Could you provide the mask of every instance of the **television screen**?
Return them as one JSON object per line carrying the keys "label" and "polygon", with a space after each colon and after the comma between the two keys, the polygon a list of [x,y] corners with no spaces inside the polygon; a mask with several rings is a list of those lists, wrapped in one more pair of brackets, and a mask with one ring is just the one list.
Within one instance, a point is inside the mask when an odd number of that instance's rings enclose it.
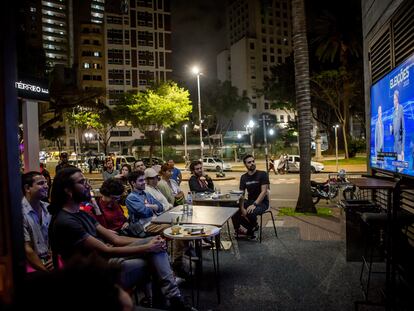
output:
{"label": "television screen", "polygon": [[370,161],[371,167],[406,175],[414,176],[414,67],[414,54],[411,57],[401,64],[371,87],[371,122]]}

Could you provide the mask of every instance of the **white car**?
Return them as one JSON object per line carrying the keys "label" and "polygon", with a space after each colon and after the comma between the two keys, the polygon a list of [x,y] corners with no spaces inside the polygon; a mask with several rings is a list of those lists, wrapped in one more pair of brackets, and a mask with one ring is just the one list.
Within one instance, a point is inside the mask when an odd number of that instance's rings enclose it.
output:
{"label": "white car", "polygon": [[[298,155],[288,155],[288,169],[287,167],[288,172],[299,172],[300,162],[300,156]],[[311,173],[318,173],[323,171],[324,170],[324,166],[323,164],[319,162],[311,161]],[[276,160],[275,162],[275,166],[277,169],[280,160]]]}
{"label": "white car", "polygon": [[207,157],[202,159],[203,166],[204,170],[211,170],[219,172],[222,171],[231,171],[232,168],[230,164],[228,163],[226,163],[222,160],[218,158],[214,157]]}

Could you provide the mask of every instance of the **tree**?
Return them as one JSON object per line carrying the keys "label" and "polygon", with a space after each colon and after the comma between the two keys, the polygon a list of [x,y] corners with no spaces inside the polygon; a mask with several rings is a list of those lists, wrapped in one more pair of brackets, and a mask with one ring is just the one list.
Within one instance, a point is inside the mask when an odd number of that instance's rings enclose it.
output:
{"label": "tree", "polygon": [[[202,102],[203,126],[207,131],[210,149],[211,149],[210,133],[214,133],[214,137],[221,137],[227,130],[231,124],[231,120],[234,116],[235,112],[240,111],[248,111],[249,107],[248,106],[250,99],[244,94],[240,96],[237,88],[231,85],[231,81],[226,81],[222,82],[218,80],[213,80],[205,85],[202,90]],[[219,141],[217,139],[213,141]]]}
{"label": "tree", "polygon": [[83,132],[88,129],[94,129],[98,134],[98,143],[102,145],[105,154],[108,154],[108,149],[109,141],[111,137],[112,130],[116,125],[119,120],[117,111],[118,111],[119,107],[113,108],[105,106],[100,109],[89,109],[81,108],[73,109],[71,113],[66,113],[66,118],[73,127],[77,127],[81,129],[81,133],[77,133],[80,135],[76,138],[80,140]]}
{"label": "tree", "polygon": [[161,83],[136,94],[126,93],[120,100],[121,106],[119,110],[123,119],[130,121],[132,125],[138,128],[149,138],[150,144],[150,159],[152,159],[154,144],[160,136],[160,131],[182,122],[188,120],[188,116],[192,110],[192,106],[189,97],[189,92],[183,88],[180,88],[175,82],[169,81]]}
{"label": "tree", "polygon": [[359,61],[362,50],[362,42],[360,14],[355,14],[356,8],[351,5],[360,5],[357,1],[352,1],[345,7],[338,7],[342,13],[334,15],[327,11],[323,12],[320,17],[316,20],[315,29],[315,38],[312,43],[317,46],[316,55],[320,61],[339,62],[339,76],[341,76],[342,102],[342,118],[344,118],[343,127],[345,147],[345,158],[348,158],[348,148],[347,144],[349,133],[351,98],[353,94],[353,82],[351,79],[350,68],[353,61]]}
{"label": "tree", "polygon": [[[312,85],[312,95],[317,99],[328,105],[333,111],[338,121],[344,129],[348,128],[349,116],[349,103],[352,99],[352,96],[357,96],[358,92],[358,78],[354,79],[350,79],[349,74],[341,70],[326,70],[313,76],[311,79]],[[349,158],[348,151],[348,136],[345,130],[342,130],[343,135],[345,158]],[[344,86],[344,80],[348,80],[346,88],[350,91],[350,95],[347,95],[343,88]],[[345,101],[345,96],[348,96],[347,101]],[[350,83],[351,80],[355,82]]]}
{"label": "tree", "polygon": [[289,56],[291,57],[286,58],[285,62],[272,67],[271,68],[271,76],[266,78],[264,82],[264,88],[258,92],[260,95],[264,95],[267,99],[271,101],[271,109],[282,109],[286,111],[286,112],[290,112],[296,109],[295,83],[294,66],[293,56]]}
{"label": "tree", "polygon": [[65,133],[65,128],[61,126],[55,127],[49,126],[42,131],[41,134],[43,138],[52,141],[56,141],[58,148],[59,152],[63,151],[62,150],[62,137],[64,137]]}
{"label": "tree", "polygon": [[306,32],[306,26],[304,0],[292,0],[292,7],[293,35],[294,64],[295,70],[296,102],[298,113],[299,137],[300,169],[300,184],[298,201],[295,210],[299,212],[311,212],[316,213],[316,209],[312,201],[311,186],[310,180],[311,168],[310,162],[311,160],[311,136],[312,122],[309,68],[309,59],[308,46]]}

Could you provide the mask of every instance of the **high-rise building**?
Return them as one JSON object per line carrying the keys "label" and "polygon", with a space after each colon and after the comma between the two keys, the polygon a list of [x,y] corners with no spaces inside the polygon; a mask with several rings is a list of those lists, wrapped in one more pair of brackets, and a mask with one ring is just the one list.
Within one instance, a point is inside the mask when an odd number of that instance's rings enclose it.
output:
{"label": "high-rise building", "polygon": [[[116,105],[117,97],[124,92],[135,92],[144,90],[155,82],[164,81],[170,78],[172,72],[171,65],[171,17],[169,0],[125,0],[121,1],[107,1],[104,24],[105,58],[106,78],[105,85],[107,92],[107,104]],[[124,151],[134,139],[143,137],[139,130],[130,128],[121,122],[112,135],[110,147],[115,150]]]}
{"label": "high-rise building", "polygon": [[290,0],[280,0],[258,1],[252,0],[229,0],[226,9],[227,31],[227,48],[217,55],[217,73],[219,81],[230,80],[233,86],[238,88],[240,95],[244,93],[250,98],[251,102],[248,113],[237,112],[233,120],[233,128],[240,131],[251,118],[257,119],[263,114],[274,115],[277,122],[286,123],[294,117],[294,113],[270,109],[270,104],[265,97],[258,94],[258,90],[263,88],[265,77],[271,75],[270,68],[285,61],[292,51],[292,28]]}
{"label": "high-rise building", "polygon": [[46,56],[47,61],[52,68],[55,65],[60,64],[69,67],[73,64],[73,41],[71,41],[71,37],[73,34],[73,29],[71,19],[71,14],[72,10],[70,5],[71,1],[61,0],[42,0],[41,3],[42,29],[42,41]]}

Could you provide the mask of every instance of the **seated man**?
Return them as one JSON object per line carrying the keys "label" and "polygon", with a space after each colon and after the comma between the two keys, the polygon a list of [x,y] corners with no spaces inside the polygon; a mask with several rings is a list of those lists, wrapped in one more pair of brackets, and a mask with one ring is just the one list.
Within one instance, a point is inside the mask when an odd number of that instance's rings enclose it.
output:
{"label": "seated man", "polygon": [[121,285],[125,288],[131,288],[146,279],[150,265],[163,294],[169,301],[171,310],[192,310],[185,306],[171,269],[166,251],[166,242],[159,236],[151,238],[142,239],[120,236],[102,226],[93,218],[85,212],[79,210],[80,202],[90,201],[90,187],[81,171],[76,168],[67,168],[59,172],[55,177],[52,189],[50,211],[53,217],[50,229],[52,249],[66,261],[76,255],[88,255],[92,253],[97,253],[112,262],[120,264],[121,268]]}
{"label": "seated man", "polygon": [[39,172],[32,171],[22,175],[22,190],[24,196],[22,200],[23,225],[24,239],[25,242],[24,247],[27,261],[31,268],[42,271],[49,271],[53,270],[53,266],[51,253],[49,247],[48,229],[51,220],[51,216],[46,208],[49,204],[42,201],[44,199],[48,197],[48,186],[46,178]]}
{"label": "seated man", "polygon": [[[267,172],[256,170],[255,160],[252,155],[246,155],[243,159],[244,164],[247,169],[247,172],[241,176],[239,189],[243,192],[247,191],[248,197],[246,201],[244,198],[244,192],[240,202],[240,211],[232,217],[234,227],[236,232],[236,236],[248,234],[246,235],[250,238],[255,238],[254,233],[258,228],[257,221],[257,215],[259,215],[266,211],[269,207],[268,191],[269,187],[269,178]],[[246,228],[247,232],[241,230],[240,225]]]}
{"label": "seated man", "polygon": [[159,202],[163,205],[164,211],[166,211],[172,208],[173,204],[169,203],[167,199],[158,187],[158,183],[160,179],[160,177],[156,171],[152,168],[147,168],[144,173],[146,184],[146,191],[150,194]]}
{"label": "seated man", "polygon": [[127,207],[130,220],[131,223],[139,222],[144,226],[149,224],[154,216],[161,214],[164,210],[164,206],[152,196],[152,195],[145,191],[145,177],[143,171],[132,171],[128,176],[128,180],[130,183],[132,188],[132,192],[128,195],[125,202]]}
{"label": "seated man", "polygon": [[115,169],[114,168],[114,160],[111,158],[107,158],[105,165],[106,168],[105,169],[102,173],[103,179],[104,181],[110,178],[113,178],[119,175],[119,171]]}
{"label": "seated man", "polygon": [[214,192],[214,185],[212,180],[209,176],[204,173],[202,163],[201,161],[193,161],[190,165],[190,170],[192,174],[192,175],[189,180],[189,185],[190,191],[195,192]]}

